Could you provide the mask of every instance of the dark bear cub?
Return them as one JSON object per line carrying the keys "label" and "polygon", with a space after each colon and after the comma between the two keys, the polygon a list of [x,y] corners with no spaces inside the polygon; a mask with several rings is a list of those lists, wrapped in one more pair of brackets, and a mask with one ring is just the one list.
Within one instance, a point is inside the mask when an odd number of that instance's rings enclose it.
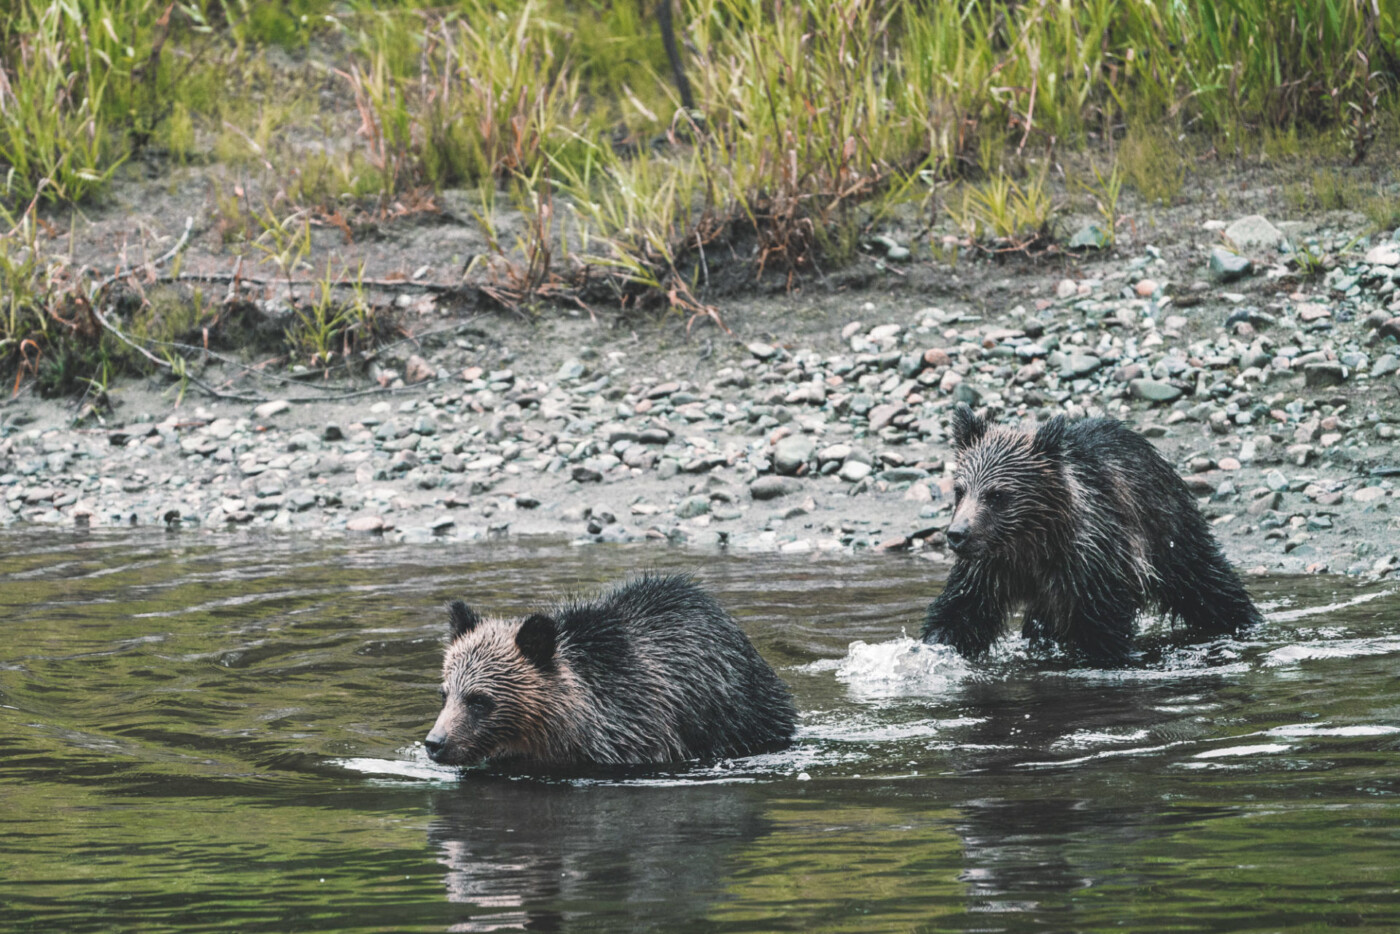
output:
{"label": "dark bear cub", "polygon": [[662,763],[699,758],[737,757],[783,748],[790,743],[797,717],[787,688],[732,619],[710,595],[683,576],[648,576],[621,585],[592,601],[566,603],[518,621],[482,618],[458,600],[449,606],[450,642],[444,659],[441,713],[424,743],[432,760],[461,766],[486,760],[522,766],[551,768]]}
{"label": "dark bear cub", "polygon": [[949,645],[965,656],[980,656],[1000,636],[1008,613],[1024,607],[1023,633],[1028,639],[1053,642],[1098,663],[1121,662],[1129,655],[1138,612],[1150,604],[1184,624],[1190,634],[1207,637],[1234,633],[1261,620],[1236,573],[1224,558],[1190,492],[1175,471],[1147,440],[1114,419],[1049,420],[1032,433],[990,426],[961,403],[953,414],[953,439],[958,462],[955,478],[955,511],[945,536],[956,557],[945,590],[929,605],[922,633],[924,641]]}

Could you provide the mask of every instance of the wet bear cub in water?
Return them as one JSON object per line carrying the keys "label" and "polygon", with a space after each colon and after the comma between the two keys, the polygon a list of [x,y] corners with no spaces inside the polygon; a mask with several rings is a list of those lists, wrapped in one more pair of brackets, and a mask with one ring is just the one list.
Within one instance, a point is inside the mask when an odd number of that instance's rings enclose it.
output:
{"label": "wet bear cub in water", "polygon": [[1033,433],[989,426],[962,403],[953,414],[953,440],[958,462],[955,478],[955,511],[945,536],[956,557],[945,589],[928,609],[922,633],[923,641],[949,645],[966,657],[982,655],[1001,634],[1007,614],[1024,607],[1023,633],[1028,639],[1055,642],[1077,655],[1099,663],[1122,662],[1130,652],[1138,612],[1150,604],[1184,624],[1190,634],[1206,637],[1235,633],[1261,619],[1237,575],[1224,558],[1192,496],[1180,477],[1147,440],[1114,419],[1049,420]]}
{"label": "wet bear cub in water", "polygon": [[444,659],[441,713],[424,743],[432,760],[462,766],[486,760],[528,767],[555,768],[662,763],[698,758],[738,757],[787,747],[795,728],[795,712],[787,689],[733,620],[710,595],[683,576],[644,576],[615,588],[593,601],[566,603],[518,621],[482,618],[459,600],[449,606],[450,642]]}

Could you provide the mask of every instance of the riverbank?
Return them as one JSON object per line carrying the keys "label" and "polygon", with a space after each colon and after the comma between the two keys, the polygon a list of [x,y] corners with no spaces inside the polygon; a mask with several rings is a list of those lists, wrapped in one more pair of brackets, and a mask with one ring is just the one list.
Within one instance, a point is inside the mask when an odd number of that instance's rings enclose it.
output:
{"label": "riverbank", "polygon": [[[785,553],[914,550],[936,563],[947,561],[941,534],[951,512],[947,415],[962,400],[1003,421],[1029,423],[1057,413],[1116,416],[1150,437],[1197,494],[1231,560],[1255,572],[1385,574],[1400,566],[1393,502],[1399,470],[1400,233],[1360,234],[1365,220],[1334,213],[1292,221],[1233,215],[1189,220],[1189,208],[1153,236],[1090,256],[1063,255],[1051,261],[917,263],[895,270],[868,254],[840,278],[720,305],[727,332],[702,319],[593,320],[583,312],[526,317],[471,308],[438,309],[423,295],[412,339],[380,352],[358,380],[277,379],[213,355],[200,363],[200,381],[230,399],[153,378],[108,386],[109,409],[21,393],[0,405],[0,525],[153,525],[210,530],[283,529],[316,534],[376,534],[409,541],[455,541],[547,533],[581,541],[635,541]],[[1326,274],[1299,275],[1300,249],[1331,257]]]}

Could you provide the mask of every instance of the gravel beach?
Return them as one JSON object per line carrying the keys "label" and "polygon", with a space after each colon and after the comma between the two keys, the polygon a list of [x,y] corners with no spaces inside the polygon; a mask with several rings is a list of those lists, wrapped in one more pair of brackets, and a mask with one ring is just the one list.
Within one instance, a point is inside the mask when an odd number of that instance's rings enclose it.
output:
{"label": "gravel beach", "polygon": [[[1400,349],[1400,231],[1358,239],[1352,231],[1245,216],[1195,224],[1165,249],[1148,245],[1052,262],[913,264],[883,276],[895,238],[880,238],[860,261],[856,285],[831,281],[799,293],[766,294],[718,305],[729,331],[672,317],[620,323],[552,313],[538,317],[430,308],[432,339],[401,343],[376,358],[358,384],[284,380],[276,384],[211,358],[199,372],[207,384],[256,388],[262,403],[219,399],[154,380],[129,380],[110,388],[111,409],[88,412],[75,400],[41,400],[24,390],[0,406],[0,525],[101,526],[158,525],[223,533],[262,528],[444,542],[528,535],[564,536],[579,542],[641,541],[792,554],[865,550],[914,551],[936,564],[946,562],[942,534],[951,512],[947,417],[961,400],[1004,422],[1030,424],[1054,414],[1116,416],[1150,437],[1195,492],[1230,558],[1251,573],[1389,574],[1400,565],[1392,506],[1400,476]],[[1300,278],[1285,263],[1305,235],[1309,250],[1351,245],[1326,274]]]}

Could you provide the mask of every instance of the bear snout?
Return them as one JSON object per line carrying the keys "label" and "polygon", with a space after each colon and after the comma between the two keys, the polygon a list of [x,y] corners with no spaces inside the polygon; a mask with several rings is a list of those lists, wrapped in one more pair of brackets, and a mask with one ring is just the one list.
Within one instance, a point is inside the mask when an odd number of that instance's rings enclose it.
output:
{"label": "bear snout", "polygon": [[971,527],[969,522],[964,518],[953,521],[945,532],[945,538],[950,548],[955,554],[962,555],[969,549],[971,537]]}
{"label": "bear snout", "polygon": [[447,732],[439,727],[435,726],[424,740],[425,747],[430,758],[435,762],[443,762],[448,739]]}

